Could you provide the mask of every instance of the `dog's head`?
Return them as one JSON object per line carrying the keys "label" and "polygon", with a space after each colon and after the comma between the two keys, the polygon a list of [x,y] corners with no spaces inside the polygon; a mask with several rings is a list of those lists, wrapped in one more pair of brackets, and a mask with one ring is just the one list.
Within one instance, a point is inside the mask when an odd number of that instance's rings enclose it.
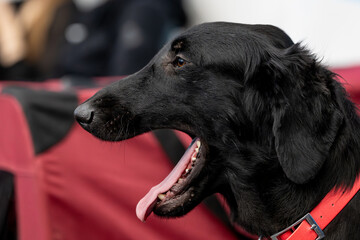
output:
{"label": "dog's head", "polygon": [[279,29],[272,26],[222,23],[208,23],[191,28],[166,45],[153,59],[149,64],[140,71],[101,90],[75,110],[75,115],[82,127],[100,139],[111,141],[120,141],[155,129],[166,128],[181,130],[195,139],[180,163],[169,176],[167,180],[152,189],[144,200],[139,204],[138,215],[143,221],[152,210],[158,215],[171,217],[185,214],[198,204],[207,196],[216,192],[223,193],[232,207],[236,208],[243,194],[251,192],[256,195],[260,188],[270,185],[269,181],[296,184],[303,184],[310,181],[316,177],[328,155],[342,121],[335,95],[339,88],[337,83],[331,79],[332,73],[320,66],[313,56],[297,44],[293,44],[289,37]]}

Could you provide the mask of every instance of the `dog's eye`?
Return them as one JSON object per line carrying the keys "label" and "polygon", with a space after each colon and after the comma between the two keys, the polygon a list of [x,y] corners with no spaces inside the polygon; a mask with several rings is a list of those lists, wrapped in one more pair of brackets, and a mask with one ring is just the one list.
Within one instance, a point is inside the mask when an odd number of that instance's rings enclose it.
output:
{"label": "dog's eye", "polygon": [[183,59],[179,57],[177,57],[174,61],[173,63],[175,67],[183,67],[187,62]]}

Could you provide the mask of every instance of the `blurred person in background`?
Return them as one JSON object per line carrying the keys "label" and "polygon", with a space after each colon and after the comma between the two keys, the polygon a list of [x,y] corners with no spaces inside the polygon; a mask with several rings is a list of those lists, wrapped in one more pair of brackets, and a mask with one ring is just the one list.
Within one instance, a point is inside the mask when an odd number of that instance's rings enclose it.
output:
{"label": "blurred person in background", "polygon": [[65,76],[80,78],[84,77],[125,75],[133,73],[140,69],[151,59],[167,40],[186,24],[186,17],[180,0],[71,0],[29,0],[25,1],[0,2],[0,80],[44,80],[50,78],[59,78]]}
{"label": "blurred person in background", "polygon": [[61,0],[45,1],[28,1],[24,3],[21,1],[0,1],[0,79],[11,80],[28,80],[33,78],[37,75],[35,66],[43,47],[46,35],[45,34],[48,24],[51,19],[52,13]]}

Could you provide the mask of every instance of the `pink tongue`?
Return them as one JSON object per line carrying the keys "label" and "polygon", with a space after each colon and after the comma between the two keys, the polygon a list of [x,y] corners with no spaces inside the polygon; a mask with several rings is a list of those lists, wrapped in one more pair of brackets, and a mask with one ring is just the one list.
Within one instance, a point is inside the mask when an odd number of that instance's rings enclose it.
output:
{"label": "pink tongue", "polygon": [[136,214],[139,219],[144,222],[151,213],[157,201],[158,194],[167,192],[178,180],[188,165],[191,157],[196,148],[196,144],[193,144],[199,139],[195,138],[185,153],[177,164],[167,177],[163,181],[157,185],[151,188],[151,189],[138,203],[136,209]]}

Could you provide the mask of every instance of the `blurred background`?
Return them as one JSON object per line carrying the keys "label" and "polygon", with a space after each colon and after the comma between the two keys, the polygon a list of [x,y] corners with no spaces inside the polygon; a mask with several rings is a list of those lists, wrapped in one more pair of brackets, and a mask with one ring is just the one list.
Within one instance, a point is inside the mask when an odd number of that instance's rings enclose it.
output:
{"label": "blurred background", "polygon": [[163,45],[167,41],[186,28],[199,23],[213,21],[225,21],[255,24],[272,24],[284,29],[296,43],[300,41],[318,55],[323,62],[331,67],[348,67],[360,65],[360,0],[295,0],[291,1],[281,0],[272,1],[262,0],[247,1],[243,0],[198,0],[194,1],[188,0],[77,0],[0,0],[0,80],[17,80],[40,81],[51,78],[81,78],[93,76],[116,76],[130,74],[142,68]]}
{"label": "blurred background", "polygon": [[241,0],[226,0],[222,1],[208,0],[201,0],[193,1],[187,0],[186,7],[191,23],[198,23],[208,21],[225,21],[238,22],[252,24],[271,24],[280,27],[291,37],[294,42],[302,42],[322,59],[324,63],[332,67],[346,67],[360,65],[360,0],[294,0],[290,1],[282,0],[255,0],[251,1]]}

